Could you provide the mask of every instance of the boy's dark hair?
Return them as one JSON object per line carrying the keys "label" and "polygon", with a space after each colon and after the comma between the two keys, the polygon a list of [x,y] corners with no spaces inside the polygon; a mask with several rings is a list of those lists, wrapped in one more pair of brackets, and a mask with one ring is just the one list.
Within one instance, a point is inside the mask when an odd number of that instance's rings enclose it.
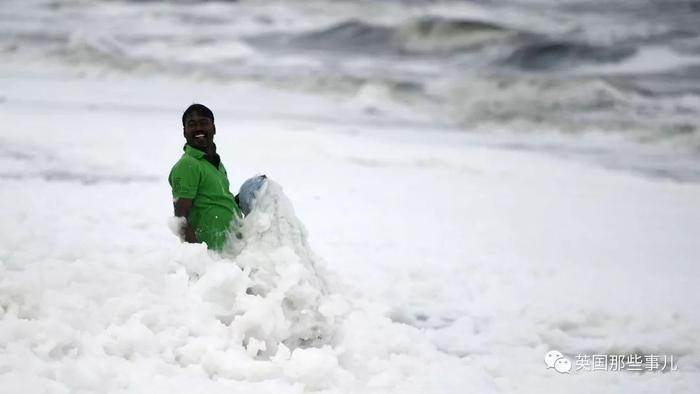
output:
{"label": "boy's dark hair", "polygon": [[182,123],[185,127],[185,121],[188,115],[194,112],[198,113],[200,115],[211,119],[212,123],[214,123],[214,116],[212,111],[208,108],[202,104],[194,103],[187,108],[184,112],[182,116]]}

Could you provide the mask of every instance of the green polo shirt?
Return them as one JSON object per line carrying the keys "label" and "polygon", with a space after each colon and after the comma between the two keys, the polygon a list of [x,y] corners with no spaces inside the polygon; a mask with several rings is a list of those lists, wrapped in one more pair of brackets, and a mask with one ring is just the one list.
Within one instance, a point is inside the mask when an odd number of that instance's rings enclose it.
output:
{"label": "green polo shirt", "polygon": [[208,248],[218,250],[222,249],[229,233],[231,223],[236,224],[243,217],[233,195],[229,190],[229,183],[224,165],[220,163],[218,169],[206,159],[204,152],[186,145],[184,154],[172,168],[169,177],[173,198],[184,198],[193,200],[192,208],[187,219],[194,230],[198,240],[207,244]]}

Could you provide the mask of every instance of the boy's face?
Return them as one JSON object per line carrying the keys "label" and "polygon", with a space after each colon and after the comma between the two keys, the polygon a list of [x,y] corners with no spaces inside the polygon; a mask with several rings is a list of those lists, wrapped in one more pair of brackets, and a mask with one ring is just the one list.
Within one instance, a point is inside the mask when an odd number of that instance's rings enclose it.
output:
{"label": "boy's face", "polygon": [[213,122],[210,118],[202,116],[195,111],[187,115],[185,119],[184,131],[184,135],[188,144],[200,150],[205,150],[213,143],[213,139],[215,132],[215,126]]}

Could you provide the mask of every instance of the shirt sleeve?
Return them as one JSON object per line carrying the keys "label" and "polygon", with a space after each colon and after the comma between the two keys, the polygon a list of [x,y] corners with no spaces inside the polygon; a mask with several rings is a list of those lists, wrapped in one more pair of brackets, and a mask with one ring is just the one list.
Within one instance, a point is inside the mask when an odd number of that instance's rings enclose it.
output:
{"label": "shirt sleeve", "polygon": [[193,199],[197,194],[200,178],[200,174],[198,166],[190,160],[179,160],[172,169],[169,178],[169,182],[172,189],[172,194],[174,198],[182,198]]}

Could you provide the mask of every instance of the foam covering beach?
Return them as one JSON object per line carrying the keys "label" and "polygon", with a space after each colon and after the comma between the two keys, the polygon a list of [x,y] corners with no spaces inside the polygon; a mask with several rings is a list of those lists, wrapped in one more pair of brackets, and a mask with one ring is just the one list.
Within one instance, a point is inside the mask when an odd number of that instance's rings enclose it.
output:
{"label": "foam covering beach", "polygon": [[[700,383],[700,242],[700,162],[697,157],[697,9],[694,2],[568,1],[468,2],[378,1],[9,1],[0,10],[0,325],[0,393],[545,393],[696,393]],[[234,191],[256,173],[268,176],[249,213],[222,253],[208,251],[205,245],[183,243],[176,235],[168,173],[183,152],[182,111],[193,102],[203,102],[216,113],[216,145]],[[578,355],[672,356],[676,369],[634,371],[586,370]],[[571,362],[570,374],[547,368],[545,354],[557,354]]]}

